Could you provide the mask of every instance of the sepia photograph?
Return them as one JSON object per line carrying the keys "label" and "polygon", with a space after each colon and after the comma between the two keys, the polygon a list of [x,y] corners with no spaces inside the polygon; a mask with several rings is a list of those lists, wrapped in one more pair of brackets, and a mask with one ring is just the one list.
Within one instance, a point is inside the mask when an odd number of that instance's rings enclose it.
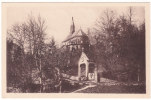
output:
{"label": "sepia photograph", "polygon": [[72,3],[3,3],[2,10],[3,25],[2,23],[3,31],[3,51],[4,59],[2,68],[3,70],[3,91],[7,94],[32,94],[39,93],[36,95],[51,94],[56,93],[60,95],[63,94],[72,94],[76,95],[87,94],[95,94],[99,95],[112,94],[120,95],[121,94],[140,94],[144,95],[148,94],[149,88],[146,87],[150,84],[148,79],[149,69],[149,64],[146,63],[148,59],[147,54],[149,55],[147,49],[149,26],[150,19],[145,15],[149,15],[148,7],[149,3],[130,3],[132,4],[124,3]]}

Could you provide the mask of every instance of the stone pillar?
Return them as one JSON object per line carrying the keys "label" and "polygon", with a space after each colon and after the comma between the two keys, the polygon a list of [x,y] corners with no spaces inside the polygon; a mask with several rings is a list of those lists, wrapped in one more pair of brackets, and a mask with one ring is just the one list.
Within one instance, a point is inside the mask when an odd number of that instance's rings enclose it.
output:
{"label": "stone pillar", "polygon": [[80,73],[81,69],[80,68],[80,62],[78,65],[78,81],[80,78]]}
{"label": "stone pillar", "polygon": [[98,82],[98,75],[97,68],[95,68],[94,73],[95,77],[94,81],[97,82]]}
{"label": "stone pillar", "polygon": [[89,67],[89,63],[85,63],[86,65],[86,70],[85,68],[86,72],[86,77],[88,78]]}

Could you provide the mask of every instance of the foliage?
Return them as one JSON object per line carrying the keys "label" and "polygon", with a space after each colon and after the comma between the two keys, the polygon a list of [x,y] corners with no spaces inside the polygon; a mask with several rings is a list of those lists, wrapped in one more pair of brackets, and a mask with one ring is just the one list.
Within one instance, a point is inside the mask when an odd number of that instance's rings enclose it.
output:
{"label": "foliage", "polygon": [[[40,16],[36,17],[30,15],[28,19],[23,23],[13,25],[12,28],[7,31],[8,35],[7,42],[7,77],[8,87],[14,86],[17,87],[22,88],[22,92],[26,92],[27,91],[29,92],[36,91],[32,89],[35,89],[40,87],[38,86],[35,88],[30,87],[30,85],[36,84],[40,84],[41,85],[39,91],[42,92],[43,90],[43,86],[45,83],[47,79],[52,79],[54,83],[50,82],[46,84],[57,84],[57,78],[61,77],[57,74],[56,76],[56,67],[58,67],[59,58],[58,55],[57,47],[54,39],[51,39],[49,44],[45,44],[45,33],[46,28],[45,21]],[[35,84],[36,81],[38,81],[39,82]]]}
{"label": "foliage", "polygon": [[138,81],[138,73],[140,78],[139,81],[145,81],[145,23],[142,23],[139,27],[133,22],[134,20],[133,14],[134,10],[131,8],[127,10],[129,11],[128,16],[124,15],[118,17],[116,16],[115,15],[114,11],[108,10],[108,9],[104,11],[103,15],[96,21],[96,26],[94,29],[93,35],[95,33],[96,35],[92,37],[95,39],[94,49],[95,47],[95,52],[97,60],[96,60],[98,65],[100,64],[104,66],[108,71],[109,76],[115,76],[110,78],[118,77],[114,74],[123,71],[128,73],[128,77],[127,80],[136,81]]}

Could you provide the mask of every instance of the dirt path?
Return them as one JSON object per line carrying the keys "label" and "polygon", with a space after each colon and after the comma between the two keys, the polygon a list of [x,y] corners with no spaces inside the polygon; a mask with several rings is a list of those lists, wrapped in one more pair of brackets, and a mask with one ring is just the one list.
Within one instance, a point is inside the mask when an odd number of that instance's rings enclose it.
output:
{"label": "dirt path", "polygon": [[84,87],[80,89],[74,91],[71,93],[75,93],[86,89],[89,88],[95,87],[97,85],[93,85],[91,84],[89,85]]}
{"label": "dirt path", "polygon": [[102,81],[98,83],[93,83],[89,82],[87,86],[84,87],[74,91],[71,93],[81,92],[79,91],[85,90],[89,88],[92,88],[97,86],[98,85],[109,85],[107,86],[111,85],[115,84],[113,85],[118,84],[120,83],[117,81],[104,78],[99,79]]}

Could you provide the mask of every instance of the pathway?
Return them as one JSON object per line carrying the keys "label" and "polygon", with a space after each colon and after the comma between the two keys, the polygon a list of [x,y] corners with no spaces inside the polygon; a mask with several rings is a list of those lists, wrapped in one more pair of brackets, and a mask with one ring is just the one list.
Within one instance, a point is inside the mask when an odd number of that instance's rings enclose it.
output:
{"label": "pathway", "polygon": [[114,80],[103,78],[101,78],[99,83],[88,82],[87,81],[88,85],[84,87],[77,90],[73,91],[73,93],[79,92],[86,89],[98,86],[99,85],[105,85],[106,86],[122,84],[119,82]]}

